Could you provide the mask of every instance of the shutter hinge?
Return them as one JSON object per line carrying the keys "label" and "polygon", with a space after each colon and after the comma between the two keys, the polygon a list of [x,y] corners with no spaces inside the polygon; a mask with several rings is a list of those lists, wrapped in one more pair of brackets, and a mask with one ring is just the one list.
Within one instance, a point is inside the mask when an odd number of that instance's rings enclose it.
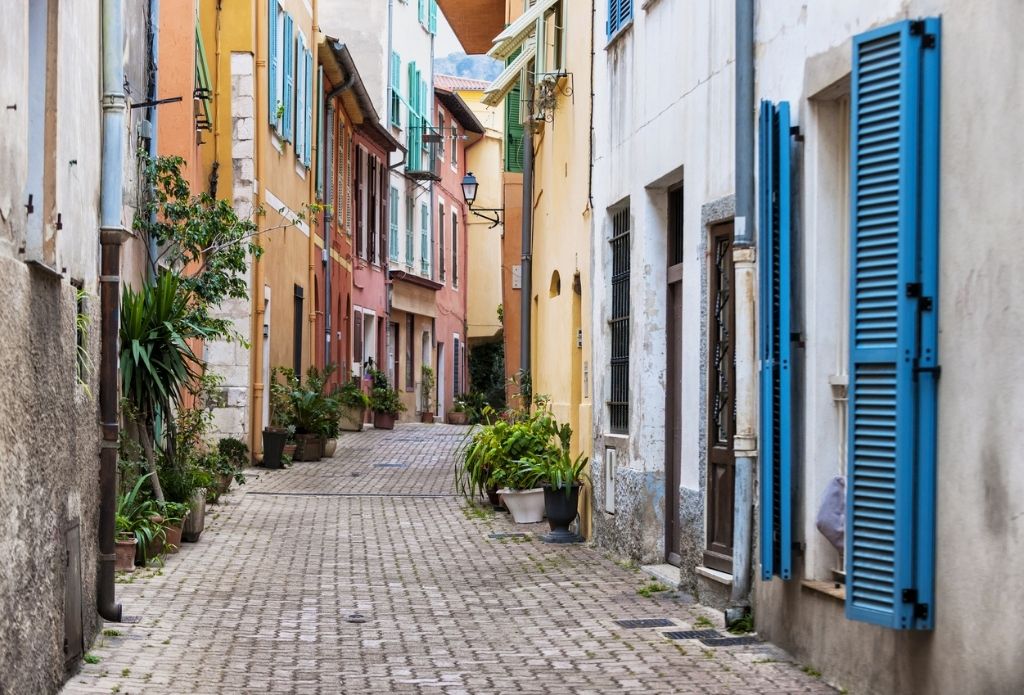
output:
{"label": "shutter hinge", "polygon": [[24,206],[28,214],[32,214],[34,211],[33,198],[33,194],[29,194],[27,204]]}
{"label": "shutter hinge", "polygon": [[790,126],[790,135],[798,142],[804,142],[804,137],[801,132],[799,126]]}
{"label": "shutter hinge", "polygon": [[929,613],[929,605],[925,603],[918,603],[918,593],[916,589],[903,589],[901,598],[903,603],[913,604],[913,615],[916,620],[927,620]]}
{"label": "shutter hinge", "polygon": [[915,36],[919,36],[925,33],[924,32],[925,24],[923,20],[913,20],[910,24],[910,34]]}
{"label": "shutter hinge", "polygon": [[923,47],[926,49],[934,49],[936,46],[936,36],[933,34],[926,34],[923,39]]}
{"label": "shutter hinge", "polygon": [[923,296],[923,287],[921,282],[912,282],[906,284],[906,296],[909,298],[914,298],[918,299],[919,310],[924,311],[931,311],[933,308],[933,297]]}

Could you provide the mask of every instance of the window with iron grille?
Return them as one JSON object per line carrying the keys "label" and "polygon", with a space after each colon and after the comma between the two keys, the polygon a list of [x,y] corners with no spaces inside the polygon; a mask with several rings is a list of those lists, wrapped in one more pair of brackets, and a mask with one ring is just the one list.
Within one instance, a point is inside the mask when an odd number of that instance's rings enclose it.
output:
{"label": "window with iron grille", "polygon": [[611,313],[609,318],[610,336],[610,369],[611,381],[608,405],[610,431],[614,433],[628,433],[629,378],[630,300],[630,210],[628,206],[613,214],[610,243],[612,263],[611,274]]}

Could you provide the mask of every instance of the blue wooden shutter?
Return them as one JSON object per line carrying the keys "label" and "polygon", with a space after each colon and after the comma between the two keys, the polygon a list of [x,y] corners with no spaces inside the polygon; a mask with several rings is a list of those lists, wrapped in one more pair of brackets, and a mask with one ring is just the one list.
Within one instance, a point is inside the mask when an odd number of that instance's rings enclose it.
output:
{"label": "blue wooden shutter", "polygon": [[422,132],[419,114],[419,72],[416,66],[416,61],[409,62],[408,72],[409,82],[408,86],[409,94],[409,108],[407,169],[415,171],[420,169]]}
{"label": "blue wooden shutter", "polygon": [[775,104],[764,100],[761,105],[759,168],[760,291],[761,467],[761,509],[760,536],[762,579],[768,580],[777,575],[784,580],[792,578],[792,447],[791,262],[791,212],[790,113],[788,101]]}
{"label": "blue wooden shutter", "polygon": [[427,22],[427,16],[426,5],[429,0],[418,0],[418,19],[420,23],[425,25]]}
{"label": "blue wooden shutter", "polygon": [[284,18],[284,30],[281,38],[284,48],[284,110],[284,139],[290,141],[294,141],[295,134],[294,129],[294,90],[295,46],[293,30],[293,22],[290,16],[286,14]]}
{"label": "blue wooden shutter", "polygon": [[854,39],[851,111],[851,316],[847,528],[846,617],[894,628],[931,629],[933,621],[935,418],[938,205],[939,19],[900,22],[859,35]]}
{"label": "blue wooden shutter", "polygon": [[313,79],[312,54],[310,50],[306,50],[304,59],[305,61],[305,84],[301,86],[305,93],[305,142],[304,163],[308,168],[311,164],[311,151],[313,127],[313,107],[314,103],[313,90]]}
{"label": "blue wooden shutter", "polygon": [[[325,139],[326,107],[324,98],[323,75],[323,66],[318,66],[317,72],[316,93],[319,106],[317,112],[317,131],[318,161],[316,167],[316,189],[319,200],[324,201],[324,179],[325,163],[331,159],[332,155],[325,150]],[[333,214],[332,210],[327,214]]]}
{"label": "blue wooden shutter", "polygon": [[296,92],[295,155],[301,164],[305,164],[305,152],[308,135],[306,128],[305,114],[307,105],[305,85],[306,79],[305,41],[300,33],[297,37],[296,70]]}
{"label": "blue wooden shutter", "polygon": [[431,34],[436,34],[437,30],[437,14],[438,8],[435,0],[429,0],[429,21],[428,28]]}
{"label": "blue wooden shutter", "polygon": [[268,118],[270,125],[276,129],[280,129],[280,121],[277,114],[277,105],[281,98],[277,91],[277,76],[280,69],[278,55],[280,38],[277,30],[278,0],[269,0],[268,6]]}

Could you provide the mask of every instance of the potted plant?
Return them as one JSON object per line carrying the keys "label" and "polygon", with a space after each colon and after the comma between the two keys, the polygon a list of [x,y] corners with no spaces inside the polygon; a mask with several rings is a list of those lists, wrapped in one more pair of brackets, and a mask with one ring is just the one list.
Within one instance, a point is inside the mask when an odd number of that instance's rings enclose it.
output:
{"label": "potted plant", "polygon": [[580,542],[582,538],[568,529],[578,514],[579,496],[582,483],[589,478],[586,472],[590,459],[581,453],[575,459],[570,456],[568,447],[560,447],[535,458],[526,459],[521,463],[524,469],[537,475],[539,481],[543,484],[544,506],[551,532],[544,537],[544,541],[550,543],[567,543]]}
{"label": "potted plant", "polygon": [[272,370],[269,392],[271,419],[270,425],[263,429],[263,466],[267,468],[278,469],[282,467],[281,461],[289,436],[289,428],[291,421],[289,390],[286,384],[277,379],[283,368],[276,367]]}
{"label": "potted plant", "polygon": [[249,450],[246,444],[237,438],[227,437],[219,440],[218,444],[217,455],[213,460],[214,468],[211,472],[216,476],[216,483],[217,497],[228,492],[233,481],[241,485],[245,484],[246,478],[243,470],[249,459]]}
{"label": "potted plant", "polygon": [[167,552],[174,553],[178,552],[181,544],[183,522],[188,512],[188,505],[183,503],[175,502],[165,502],[162,508],[162,515],[164,519],[165,541],[165,548]]}
{"label": "potted plant", "polygon": [[338,437],[340,432],[340,425],[339,425],[341,405],[337,395],[333,394],[324,398],[324,407],[325,413],[321,423],[321,429],[323,456],[326,458],[332,458],[336,450]]}
{"label": "potted plant", "polygon": [[466,410],[466,404],[464,400],[458,397],[454,402],[453,408],[447,415],[448,424],[459,425],[466,425],[468,422],[469,416]]}
{"label": "potted plant", "polygon": [[281,460],[279,468],[288,467],[294,459],[297,448],[297,444],[295,438],[295,429],[294,425],[290,425],[286,430],[287,434],[286,444],[284,446]]}
{"label": "potted plant", "polygon": [[[130,569],[133,564],[145,564],[146,560],[156,556],[155,542],[159,540],[162,544],[164,533],[155,501],[150,499],[145,499],[140,492],[142,486],[153,473],[147,473],[136,480],[130,491],[119,495],[115,512],[115,524],[117,535],[115,540],[116,566],[120,569]],[[160,521],[154,521],[155,516]]]}
{"label": "potted plant", "polygon": [[433,401],[433,395],[436,382],[433,369],[427,365],[421,366],[421,397],[422,409],[420,415],[422,423],[429,424],[433,424],[435,415],[435,409]]}
{"label": "potted plant", "polygon": [[295,440],[297,447],[293,458],[298,461],[318,461],[322,454],[320,437],[321,425],[324,414],[323,399],[314,391],[300,386],[292,390],[291,396],[295,431]]}
{"label": "potted plant", "polygon": [[365,419],[365,412],[370,404],[370,399],[362,389],[360,378],[354,376],[334,395],[339,404],[340,430],[357,432],[363,430]]}
{"label": "potted plant", "polygon": [[384,373],[371,367],[370,373],[373,386],[370,397],[370,406],[374,414],[374,427],[380,429],[393,429],[398,415],[406,410],[406,406],[401,401],[398,392],[391,387]]}

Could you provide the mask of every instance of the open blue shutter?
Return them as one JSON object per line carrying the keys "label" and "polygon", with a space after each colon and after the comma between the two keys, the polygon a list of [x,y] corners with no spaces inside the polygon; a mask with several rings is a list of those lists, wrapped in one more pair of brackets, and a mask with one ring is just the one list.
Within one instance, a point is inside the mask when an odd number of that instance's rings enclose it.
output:
{"label": "open blue shutter", "polygon": [[277,116],[277,103],[281,98],[277,93],[277,77],[280,67],[278,63],[278,47],[280,39],[278,35],[277,28],[278,0],[269,0],[268,6],[268,119],[271,126],[279,129],[279,120]]}
{"label": "open blue shutter", "polygon": [[425,25],[427,22],[427,16],[426,5],[429,0],[418,0],[418,19],[420,23]]}
{"label": "open blue shutter", "polygon": [[606,24],[606,34],[610,36],[615,33],[619,25],[618,16],[618,0],[608,0],[608,16]]}
{"label": "open blue shutter", "polygon": [[324,201],[324,180],[325,162],[331,158],[325,149],[326,106],[323,97],[323,67],[318,65],[316,87],[316,93],[319,106],[317,110],[317,140],[318,160],[316,168],[316,189],[319,200]]}
{"label": "open blue shutter", "polygon": [[759,201],[760,257],[760,286],[761,472],[761,511],[760,536],[762,579],[769,580],[775,575],[787,580],[792,577],[792,455],[791,256],[791,218],[790,111],[788,102],[775,103],[762,101],[760,118],[760,197]]}
{"label": "open blue shutter", "polygon": [[862,34],[854,38],[851,110],[851,321],[848,468],[846,617],[898,629],[931,629],[933,620],[935,412],[938,213],[939,19],[901,22]]}
{"label": "open blue shutter", "polygon": [[296,121],[295,154],[300,163],[305,164],[305,150],[308,133],[306,129],[305,113],[307,108],[305,87],[306,77],[305,43],[300,33],[297,39],[296,66]]}
{"label": "open blue shutter", "polygon": [[305,61],[305,83],[302,87],[305,93],[305,142],[304,163],[308,168],[311,164],[311,151],[313,128],[313,118],[312,120],[314,102],[313,93],[313,79],[312,54],[310,50],[306,50],[304,59]]}
{"label": "open blue shutter", "polygon": [[392,186],[390,190],[389,202],[390,208],[389,244],[390,260],[397,261],[399,257],[399,194],[397,188]]}
{"label": "open blue shutter", "polygon": [[429,0],[429,21],[428,28],[431,34],[437,34],[437,14],[438,8],[435,0]]}
{"label": "open blue shutter", "polygon": [[290,16],[286,14],[284,18],[284,32],[281,38],[284,48],[284,121],[284,139],[293,142],[295,137],[294,126],[294,76],[295,62],[294,58],[295,50],[293,28],[293,22]]}

